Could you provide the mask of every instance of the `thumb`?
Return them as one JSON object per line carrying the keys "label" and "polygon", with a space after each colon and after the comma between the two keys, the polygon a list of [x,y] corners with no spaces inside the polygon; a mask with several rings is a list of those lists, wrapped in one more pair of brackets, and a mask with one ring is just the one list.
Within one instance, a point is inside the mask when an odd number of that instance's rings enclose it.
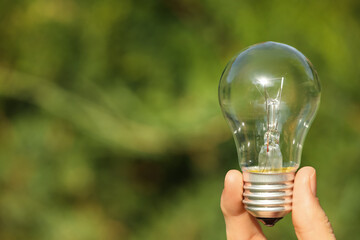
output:
{"label": "thumb", "polygon": [[305,167],[300,169],[296,175],[295,179],[293,197],[293,203],[292,218],[296,234],[299,239],[307,240],[313,239],[322,240],[335,239],[335,237],[330,223],[325,213],[321,207],[318,199],[316,196],[316,172],[314,168],[310,167]]}
{"label": "thumb", "polygon": [[255,218],[250,215],[245,209],[242,202],[243,196],[243,182],[242,175],[239,171],[235,170],[230,170],[225,177],[225,181],[224,188],[221,198],[221,208],[225,219],[227,239],[230,240],[238,240],[245,239],[243,240],[253,239],[251,240],[260,239],[266,239],[261,230],[261,228]]}

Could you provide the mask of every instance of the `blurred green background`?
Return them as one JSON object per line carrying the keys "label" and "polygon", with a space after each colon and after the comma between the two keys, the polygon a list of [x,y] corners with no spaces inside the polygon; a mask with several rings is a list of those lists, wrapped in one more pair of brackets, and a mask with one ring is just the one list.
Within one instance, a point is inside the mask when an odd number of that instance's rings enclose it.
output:
{"label": "blurred green background", "polygon": [[[67,239],[225,239],[225,227],[219,205],[224,176],[229,169],[238,167],[235,146],[230,132],[218,106],[217,87],[220,76],[228,60],[243,48],[258,42],[270,40],[289,44],[301,51],[311,60],[318,72],[322,85],[322,104],[304,145],[302,166],[311,165],[317,169],[318,181],[318,195],[339,239],[352,239],[360,234],[360,166],[360,3],[356,1],[242,1],[236,0],[216,1],[164,0],[152,1],[109,0],[93,1],[1,0],[0,8],[0,239],[44,239],[48,240]],[[264,229],[269,239],[296,239],[289,215],[274,227]]]}

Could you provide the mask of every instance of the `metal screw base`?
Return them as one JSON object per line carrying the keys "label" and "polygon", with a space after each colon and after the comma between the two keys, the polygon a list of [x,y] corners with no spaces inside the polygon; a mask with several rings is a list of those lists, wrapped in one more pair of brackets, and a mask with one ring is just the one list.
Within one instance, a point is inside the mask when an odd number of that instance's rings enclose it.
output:
{"label": "metal screw base", "polygon": [[255,217],[259,219],[275,219],[282,218],[292,210],[292,198],[295,173],[294,172],[284,173],[263,173],[243,172],[244,184],[243,202],[248,212]]}

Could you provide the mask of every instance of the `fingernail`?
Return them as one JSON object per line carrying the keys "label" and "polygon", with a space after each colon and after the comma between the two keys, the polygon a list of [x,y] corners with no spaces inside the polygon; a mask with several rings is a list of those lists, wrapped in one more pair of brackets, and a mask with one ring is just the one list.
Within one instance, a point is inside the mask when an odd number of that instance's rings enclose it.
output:
{"label": "fingernail", "polygon": [[314,169],[314,173],[311,175],[309,181],[310,179],[310,188],[313,194],[313,196],[316,196],[316,189],[317,191],[316,187],[317,189],[316,182],[316,172]]}
{"label": "fingernail", "polygon": [[227,184],[231,181],[231,170],[227,172],[224,180],[224,189],[225,189]]}
{"label": "fingernail", "polygon": [[223,186],[224,184],[223,188],[225,189],[228,176],[228,174],[226,174],[224,179],[224,183]]}

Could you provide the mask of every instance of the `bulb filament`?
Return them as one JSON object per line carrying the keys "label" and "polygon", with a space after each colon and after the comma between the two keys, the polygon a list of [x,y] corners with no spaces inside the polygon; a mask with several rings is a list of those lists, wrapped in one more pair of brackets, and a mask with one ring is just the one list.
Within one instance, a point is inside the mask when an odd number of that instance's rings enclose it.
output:
{"label": "bulb filament", "polygon": [[[274,171],[282,168],[282,156],[279,144],[280,134],[278,130],[280,114],[279,113],[281,101],[281,96],[283,88],[284,77],[279,78],[271,79],[262,78],[259,82],[262,86],[265,100],[266,121],[267,123],[266,133],[264,135],[264,145],[261,149],[258,158],[259,166],[262,172],[267,171]],[[273,85],[280,80],[280,86],[276,87]]]}

